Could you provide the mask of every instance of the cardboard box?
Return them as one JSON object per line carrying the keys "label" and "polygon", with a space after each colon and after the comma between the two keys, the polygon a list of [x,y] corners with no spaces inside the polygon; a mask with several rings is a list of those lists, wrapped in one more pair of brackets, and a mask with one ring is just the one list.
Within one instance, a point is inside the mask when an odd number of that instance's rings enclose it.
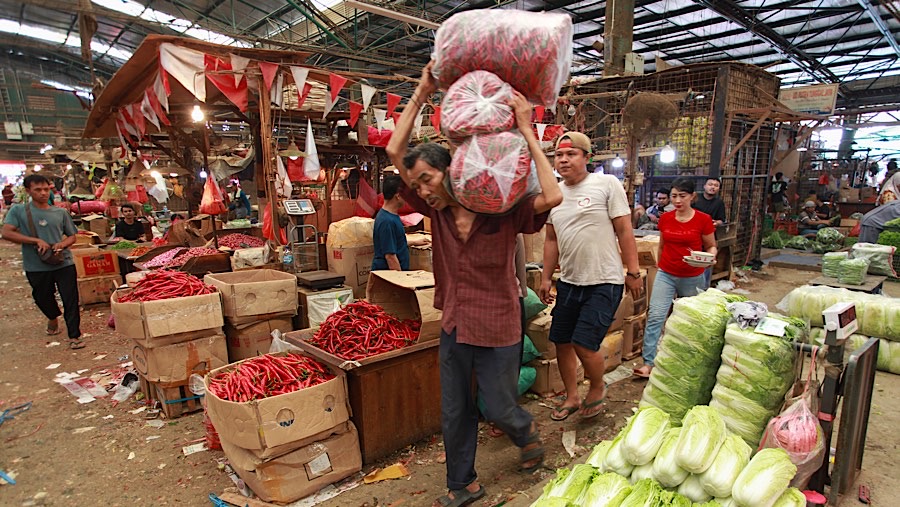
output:
{"label": "cardboard box", "polygon": [[658,271],[658,267],[650,267],[646,267],[647,273],[647,300],[649,301],[652,295],[653,286],[655,282],[655,278]]}
{"label": "cardboard box", "polygon": [[551,312],[552,308],[547,308],[539,313],[533,318],[527,322],[526,329],[526,334],[541,354],[542,359],[550,360],[556,358],[556,352],[555,345],[549,341],[549,334],[552,321]]}
{"label": "cardboard box", "polygon": [[242,403],[223,400],[208,389],[210,378],[221,372],[233,370],[242,362],[237,362],[212,371],[206,377],[207,394],[206,398],[207,412],[221,438],[240,448],[255,451],[264,451],[296,442],[330,429],[348,421],[350,412],[345,371],[330,365],[325,365],[336,377],[320,384],[290,393]]}
{"label": "cardboard box", "polygon": [[524,239],[525,253],[525,259],[526,263],[543,263],[543,250],[545,239],[545,228],[542,228],[542,230],[536,233],[523,235]]}
{"label": "cardboard box", "polygon": [[300,323],[299,329],[317,327],[330,315],[342,306],[355,301],[352,287],[344,286],[316,291],[305,287],[298,287]]}
{"label": "cardboard box", "polygon": [[285,312],[296,312],[298,305],[296,276],[290,273],[268,269],[258,269],[226,273],[209,273],[204,278],[204,282],[217,287],[223,296],[223,315],[229,317],[238,317]]}
{"label": "cardboard box", "polygon": [[327,248],[328,270],[341,275],[345,276],[345,284],[353,288],[355,298],[364,298],[366,293],[366,285],[368,281],[374,254],[374,246],[368,245],[359,247],[343,248]]}
{"label": "cardboard box", "polygon": [[526,286],[536,293],[539,291],[541,283],[542,277],[542,269],[527,269],[526,274]]}
{"label": "cardboard box", "polygon": [[100,236],[101,240],[110,237],[112,232],[112,224],[109,218],[103,215],[95,214],[82,217],[82,222],[84,229],[94,233]]}
{"label": "cardboard box", "polygon": [[622,346],[624,335],[623,331],[616,331],[605,336],[599,351],[603,354],[605,368],[604,373],[607,373],[615,369],[622,364]]}
{"label": "cardboard box", "polygon": [[608,333],[620,330],[623,328],[625,318],[634,314],[634,301],[631,295],[628,291],[624,291],[623,298],[616,312],[614,320],[607,331]]}
{"label": "cardboard box", "polygon": [[381,306],[386,311],[402,320],[408,319],[420,321],[421,325],[418,343],[440,338],[442,312],[434,308],[434,275],[426,271],[402,271],[380,270],[371,272],[367,286],[366,295],[368,302]]}
{"label": "cardboard box", "polygon": [[111,296],[122,282],[121,275],[117,274],[111,275],[103,275],[95,277],[81,278],[77,280],[80,305],[101,304],[109,304]]}
{"label": "cardboard box", "polygon": [[161,347],[147,348],[135,343],[132,348],[132,358],[136,371],[150,382],[162,384],[184,384],[194,372],[203,375],[212,370],[228,364],[228,354],[225,336],[220,333],[207,337]]}
{"label": "cardboard box", "polygon": [[842,218],[839,225],[842,227],[847,227],[852,228],[856,226],[859,222],[859,220],[846,218]]}
{"label": "cardboard box", "polygon": [[656,235],[649,235],[643,237],[635,238],[638,256],[638,260],[641,267],[651,266],[656,267],[658,263],[659,243],[660,236]]}
{"label": "cardboard box", "polygon": [[225,322],[224,331],[227,341],[227,350],[229,362],[234,362],[268,353],[273,339],[271,333],[276,329],[284,333],[289,332],[293,330],[292,320],[289,316],[245,325],[237,327]]}
{"label": "cardboard box", "polygon": [[[542,396],[550,396],[565,390],[559,370],[558,366],[557,359],[547,360],[542,359],[533,361],[527,364],[536,369],[536,379],[530,390]],[[579,363],[576,374],[578,383],[584,380],[584,371],[583,366]]]}
{"label": "cardboard box", "polygon": [[621,356],[623,360],[631,359],[640,354],[642,350],[644,333],[646,328],[647,317],[647,313],[646,312],[626,319],[623,336],[621,352]]}
{"label": "cardboard box", "polygon": [[75,245],[88,245],[88,246],[97,244],[101,243],[100,238],[97,234],[90,231],[83,231],[76,234],[76,240]]}
{"label": "cardboard box", "polygon": [[237,463],[245,464],[250,457],[246,452],[223,441],[223,450],[237,473],[259,498],[267,502],[289,503],[317,492],[325,486],[343,479],[361,470],[362,466],[358,435],[354,426],[350,423],[349,431],[309,445],[273,459],[255,464],[251,468],[237,465]]}
{"label": "cardboard box", "polygon": [[864,201],[867,199],[871,199],[877,195],[877,189],[870,187],[865,187],[860,189],[860,199]]}
{"label": "cardboard box", "polygon": [[648,308],[648,299],[646,295],[640,299],[634,300],[633,305],[633,309],[631,315],[625,317],[627,318],[631,316],[640,314],[646,312]]}
{"label": "cardboard box", "polygon": [[410,245],[409,247],[410,263],[409,268],[414,271],[417,270],[422,270],[430,272],[433,272],[433,252],[432,247],[414,246]]}
{"label": "cardboard box", "polygon": [[92,247],[86,247],[71,250],[78,278],[96,277],[103,275],[112,275],[119,274],[119,268],[118,255],[113,251],[107,251]]}
{"label": "cardboard box", "polygon": [[856,188],[841,188],[839,191],[840,202],[860,202],[860,189]]}
{"label": "cardboard box", "polygon": [[111,298],[111,309],[116,321],[116,330],[118,334],[139,341],[143,341],[142,345],[147,347],[162,337],[200,331],[215,331],[223,326],[222,305],[220,293],[143,302],[133,302],[121,303],[117,300],[132,289],[118,289]]}

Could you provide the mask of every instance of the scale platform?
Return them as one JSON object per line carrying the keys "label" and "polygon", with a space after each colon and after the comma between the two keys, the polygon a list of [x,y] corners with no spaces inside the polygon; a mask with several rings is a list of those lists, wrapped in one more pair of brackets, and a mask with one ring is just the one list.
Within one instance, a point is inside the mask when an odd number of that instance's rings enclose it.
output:
{"label": "scale platform", "polygon": [[342,286],[345,280],[345,276],[337,274],[333,272],[321,270],[296,273],[298,281],[300,285],[314,290],[322,290]]}

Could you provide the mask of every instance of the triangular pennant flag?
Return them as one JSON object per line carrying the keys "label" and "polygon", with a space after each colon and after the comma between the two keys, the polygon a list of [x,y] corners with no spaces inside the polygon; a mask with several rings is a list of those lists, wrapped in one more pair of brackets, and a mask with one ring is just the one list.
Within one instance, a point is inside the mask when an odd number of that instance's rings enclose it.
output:
{"label": "triangular pennant flag", "polygon": [[434,106],[434,111],[431,117],[431,122],[436,131],[440,132],[441,110],[441,106]]}
{"label": "triangular pennant flag", "polygon": [[394,112],[391,116],[394,122],[395,128],[399,121],[401,114],[400,112]]}
{"label": "triangular pennant flag", "polygon": [[542,123],[538,123],[534,126],[536,126],[537,133],[537,137],[539,141],[543,141],[544,135],[546,128],[549,125]]}
{"label": "triangular pennant flag", "polygon": [[332,103],[335,103],[337,99],[337,96],[348,80],[341,76],[334,73],[329,74],[330,91],[331,99]]}
{"label": "triangular pennant flag", "polygon": [[[167,104],[167,99],[171,94],[171,86],[168,78],[168,74],[161,64],[159,67],[159,77],[161,77],[161,81],[163,86],[164,93],[158,95],[159,97],[166,96],[166,102]],[[168,113],[168,106],[166,109]]]}
{"label": "triangular pennant flag", "polygon": [[354,101],[350,101],[349,103],[350,117],[348,121],[351,128],[355,128],[360,114],[363,109],[363,104]]}
{"label": "triangular pennant flag", "polygon": [[274,79],[279,67],[278,64],[263,62],[259,61],[258,64],[266,85],[267,89],[271,89]]}
{"label": "triangular pennant flag", "polygon": [[138,137],[138,133],[135,127],[129,109],[131,108],[126,106],[119,109],[119,118],[121,122],[121,127],[123,128],[124,132],[134,137]]}
{"label": "triangular pennant flag", "polygon": [[317,149],[314,138],[314,133],[311,125],[311,121],[309,118],[306,134],[305,156],[303,162],[303,172],[306,179],[315,180],[319,177],[320,168],[320,164],[317,152]]}
{"label": "triangular pennant flag", "polygon": [[170,126],[171,124],[165,113],[162,108],[160,101],[157,96],[156,92],[155,87],[146,91],[150,104],[159,120],[162,124],[166,126]]}
{"label": "triangular pennant flag", "polygon": [[383,109],[377,108],[373,108],[373,113],[376,121],[376,125],[379,130],[383,129],[386,118],[387,111]]}
{"label": "triangular pennant flag", "polygon": [[534,107],[535,121],[536,123],[540,123],[543,121],[543,117],[545,112],[545,107],[540,105]]}
{"label": "triangular pennant flag", "polygon": [[[159,59],[160,65],[201,102],[206,102],[206,80],[204,74],[204,53],[191,49],[186,48],[170,43],[162,43],[159,47]],[[167,87],[167,91],[172,92]]]}
{"label": "triangular pennant flag", "polygon": [[131,112],[132,118],[139,133],[139,138],[143,138],[146,133],[146,123],[143,114],[141,110],[141,102],[136,102],[131,105]]}
{"label": "triangular pennant flag", "polygon": [[368,109],[372,99],[376,92],[376,88],[366,84],[361,84],[362,95],[363,105],[364,110]]}
{"label": "triangular pennant flag", "polygon": [[249,64],[250,59],[236,55],[230,54],[230,58],[231,68],[235,71],[234,78],[235,87],[239,86],[242,79],[244,79],[244,72]]}
{"label": "triangular pennant flag", "polygon": [[[169,111],[167,86],[165,77],[166,71],[160,68],[152,89],[153,93],[151,99],[152,101],[155,97],[155,101],[167,112]],[[157,111],[157,115],[159,116],[159,111]]]}
{"label": "triangular pennant flag", "polygon": [[243,80],[236,84],[231,72],[233,71],[230,61],[206,54],[204,59],[204,63],[207,79],[211,82],[233,103],[237,106],[240,111],[246,112],[248,107],[248,96],[247,81]]}
{"label": "triangular pennant flag", "polygon": [[307,82],[302,86],[302,93],[298,88],[298,93],[299,95],[297,109],[299,110],[305,102],[309,94],[313,87],[312,84]]}
{"label": "triangular pennant flag", "polygon": [[298,91],[298,96],[302,95],[303,90],[305,89],[308,76],[309,72],[309,69],[301,67],[295,66],[291,66],[290,69],[293,78]]}
{"label": "triangular pennant flag", "polygon": [[148,120],[159,130],[160,126],[159,119],[156,114],[149,97],[151,90],[147,89],[149,90],[145,90],[144,96],[141,102],[140,109],[144,117]]}
{"label": "triangular pennant flag", "polygon": [[334,107],[335,103],[330,93],[325,93],[325,107],[322,119],[326,119],[328,115]]}
{"label": "triangular pennant flag", "polygon": [[387,93],[387,114],[393,117],[394,112],[396,108],[399,104],[402,98],[398,95],[390,93]]}

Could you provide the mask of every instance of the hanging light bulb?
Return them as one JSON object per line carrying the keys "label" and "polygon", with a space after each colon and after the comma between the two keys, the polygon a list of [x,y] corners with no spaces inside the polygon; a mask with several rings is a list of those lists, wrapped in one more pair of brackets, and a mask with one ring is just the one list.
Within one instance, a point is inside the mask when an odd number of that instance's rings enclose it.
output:
{"label": "hanging light bulb", "polygon": [[575,106],[572,104],[571,103],[567,110],[567,114],[570,116],[574,116],[575,115],[577,111]]}
{"label": "hanging light bulb", "polygon": [[150,176],[154,178],[161,178],[161,173],[155,170],[154,170],[150,172]]}
{"label": "hanging light bulb", "polygon": [[34,173],[35,172],[39,172],[41,171],[43,167],[39,164],[35,164],[33,168]]}
{"label": "hanging light bulb", "polygon": [[66,167],[67,170],[70,170],[74,167],[70,164],[67,164]]}
{"label": "hanging light bulb", "polygon": [[168,174],[170,175],[169,176],[173,178],[178,177],[178,173],[172,172]]}
{"label": "hanging light bulb", "polygon": [[199,105],[200,104],[195,104],[191,113],[191,117],[194,122],[200,122],[204,120],[205,116]]}
{"label": "hanging light bulb", "polygon": [[612,160],[611,165],[614,168],[618,169],[623,167],[624,165],[624,159],[620,158],[618,154],[616,154],[616,157]]}
{"label": "hanging light bulb", "polygon": [[675,161],[676,153],[674,149],[667,143],[664,148],[660,151],[659,156],[660,162],[664,164],[669,164]]}
{"label": "hanging light bulb", "polygon": [[206,179],[208,176],[208,174],[206,170],[201,170],[199,174],[200,178],[202,179]]}

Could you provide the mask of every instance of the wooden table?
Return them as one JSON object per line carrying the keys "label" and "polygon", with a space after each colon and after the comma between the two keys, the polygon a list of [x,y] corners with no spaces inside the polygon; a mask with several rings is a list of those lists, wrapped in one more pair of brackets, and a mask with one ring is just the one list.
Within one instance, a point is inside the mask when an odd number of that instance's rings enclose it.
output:
{"label": "wooden table", "polygon": [[887,280],[887,276],[871,275],[867,275],[865,284],[859,285],[840,284],[836,278],[821,276],[808,282],[811,285],[821,285],[874,294],[880,294],[882,291],[883,283]]}

